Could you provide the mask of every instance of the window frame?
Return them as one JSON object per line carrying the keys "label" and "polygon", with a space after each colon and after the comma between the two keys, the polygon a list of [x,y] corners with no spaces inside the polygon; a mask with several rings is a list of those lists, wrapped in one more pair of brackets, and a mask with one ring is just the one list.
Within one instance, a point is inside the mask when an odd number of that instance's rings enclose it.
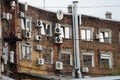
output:
{"label": "window frame", "polygon": [[[90,27],[84,27],[84,26],[80,28],[80,35],[81,33],[80,37],[81,35],[81,40],[88,41],[93,41],[93,36],[94,28]],[[82,39],[83,33],[82,35],[82,30],[85,30],[85,39]],[[88,35],[86,31],[89,30],[90,32],[90,37],[89,35],[90,39],[87,38],[87,37],[89,34]]]}
{"label": "window frame", "polygon": [[[20,25],[22,30],[26,30],[31,32],[32,30],[32,18],[27,16],[28,17],[22,18],[20,18]],[[29,29],[28,26],[28,21],[26,20],[29,20]]]}
{"label": "window frame", "polygon": [[[65,39],[72,39],[72,29],[70,25],[62,25],[61,23],[61,33],[60,37],[61,37]],[[69,29],[69,33],[67,33],[68,30],[66,29]]]}
{"label": "window frame", "polygon": [[[32,48],[30,44],[22,44],[21,47],[21,59],[31,60],[32,58]],[[29,57],[27,51],[27,50],[29,47]],[[24,48],[24,54],[23,51],[23,46]]]}
{"label": "window frame", "polygon": [[108,65],[109,63],[109,68],[113,68],[112,58],[112,54],[108,52],[104,52],[106,53],[101,53],[100,58],[100,66],[101,68],[105,68],[106,67],[102,67],[101,63],[101,59],[108,59],[109,61]]}
{"label": "window frame", "polygon": [[[45,48],[43,49],[43,58],[44,58],[46,64],[53,64],[53,55],[54,55],[54,51],[53,48]],[[49,57],[50,57],[50,62],[47,62],[48,60],[46,61],[46,58],[45,57],[44,54],[46,55],[46,53],[44,51],[49,50],[50,51],[50,56]],[[48,57],[48,55],[47,56]],[[48,53],[47,53],[48,54]]]}
{"label": "window frame", "polygon": [[61,57],[62,54],[66,54],[70,55],[70,64],[64,64],[63,62],[63,65],[73,65],[73,58],[72,51],[70,50],[64,49],[66,50],[61,50],[60,53],[60,60],[62,60]]}
{"label": "window frame", "polygon": [[[112,43],[112,31],[109,29],[100,29],[99,32],[100,42],[103,43]],[[105,37],[105,33],[106,31],[108,33],[108,37],[108,41],[106,41],[107,38],[103,38]],[[102,39],[101,37],[101,32],[104,32],[104,36]],[[100,41],[103,39],[105,41]]]}
{"label": "window frame", "polygon": [[[95,67],[95,63],[94,58],[95,60],[94,55],[95,57],[94,53],[90,52],[85,52],[83,53],[82,54],[82,62],[83,66],[88,67]],[[92,61],[91,66],[88,66],[84,65],[83,59],[83,55],[84,55],[88,56],[86,55],[92,56]]]}
{"label": "window frame", "polygon": [[[52,36],[52,23],[51,22],[43,21],[42,25],[43,23],[43,27],[41,29],[41,35]],[[50,27],[49,30],[49,34],[47,33],[48,29],[47,30],[48,25]],[[44,31],[44,32],[43,33],[43,31]]]}

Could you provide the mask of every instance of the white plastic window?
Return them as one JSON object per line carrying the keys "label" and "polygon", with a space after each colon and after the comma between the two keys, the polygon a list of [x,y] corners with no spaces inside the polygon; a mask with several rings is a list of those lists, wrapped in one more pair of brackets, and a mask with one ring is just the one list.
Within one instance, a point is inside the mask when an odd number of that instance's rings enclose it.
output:
{"label": "white plastic window", "polygon": [[22,17],[20,20],[21,20],[20,23],[21,21],[21,25],[20,25],[22,30],[25,30],[25,21]]}
{"label": "white plastic window", "polygon": [[31,18],[26,18],[26,30],[31,31],[32,26],[31,25]]}
{"label": "white plastic window", "polygon": [[88,28],[81,28],[81,38],[82,40],[91,41],[93,40],[93,29],[88,29],[90,28],[86,29]]}
{"label": "white plastic window", "polygon": [[70,27],[66,27],[62,26],[61,29],[61,33],[60,37],[65,38],[69,38],[67,39],[71,38],[72,34],[70,32]]}
{"label": "white plastic window", "polygon": [[108,54],[101,54],[100,61],[101,67],[104,68],[112,68],[112,56]]}
{"label": "white plastic window", "polygon": [[25,59],[30,60],[31,58],[31,46],[26,44],[22,45],[22,58]]}
{"label": "white plastic window", "polygon": [[72,60],[72,53],[71,52],[66,50],[67,51],[64,50],[62,51],[61,52],[60,58],[64,65],[73,65]]}
{"label": "white plastic window", "polygon": [[83,53],[83,59],[82,57],[83,61],[83,66],[90,67],[94,67],[94,53]]}
{"label": "white plastic window", "polygon": [[109,30],[100,30],[99,33],[100,38],[100,42],[109,43],[111,43],[111,31]]}

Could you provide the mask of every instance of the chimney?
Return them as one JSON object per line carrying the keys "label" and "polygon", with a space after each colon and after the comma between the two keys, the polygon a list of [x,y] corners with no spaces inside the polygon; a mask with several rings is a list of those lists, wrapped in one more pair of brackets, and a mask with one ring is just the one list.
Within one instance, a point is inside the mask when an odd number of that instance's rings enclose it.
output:
{"label": "chimney", "polygon": [[72,5],[68,5],[68,13],[72,13]]}
{"label": "chimney", "polygon": [[108,19],[112,19],[112,13],[107,11],[105,14],[105,17]]}

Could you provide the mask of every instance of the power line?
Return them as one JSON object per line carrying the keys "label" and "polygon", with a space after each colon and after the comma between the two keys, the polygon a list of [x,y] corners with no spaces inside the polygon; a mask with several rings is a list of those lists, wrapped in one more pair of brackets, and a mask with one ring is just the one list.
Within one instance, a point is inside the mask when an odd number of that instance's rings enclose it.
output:
{"label": "power line", "polygon": [[[114,8],[120,8],[120,5],[111,5],[107,6],[105,5],[103,6],[86,6],[76,7],[79,8],[103,8],[108,7],[111,8],[109,7]],[[44,6],[46,8],[68,8],[66,7],[61,7],[63,6],[59,7],[48,7],[50,6],[46,7]],[[42,7],[43,6],[38,6],[38,7]]]}

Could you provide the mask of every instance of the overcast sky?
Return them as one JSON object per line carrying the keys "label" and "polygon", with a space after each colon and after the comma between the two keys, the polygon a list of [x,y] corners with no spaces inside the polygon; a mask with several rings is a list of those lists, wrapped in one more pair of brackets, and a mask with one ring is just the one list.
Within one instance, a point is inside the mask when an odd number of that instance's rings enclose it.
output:
{"label": "overcast sky", "polygon": [[[77,0],[78,2],[78,13],[80,14],[84,14],[98,17],[105,18],[105,13],[106,11],[110,11],[112,14],[112,18],[116,20],[120,20],[120,0]],[[42,8],[44,8],[44,5],[45,7],[45,9],[52,11],[58,11],[56,10],[61,9],[64,11],[62,12],[67,12],[67,6],[71,4],[72,5],[73,0],[20,0],[18,1],[23,2],[27,1],[28,4],[31,5]],[[45,1],[45,5],[44,4]]]}

